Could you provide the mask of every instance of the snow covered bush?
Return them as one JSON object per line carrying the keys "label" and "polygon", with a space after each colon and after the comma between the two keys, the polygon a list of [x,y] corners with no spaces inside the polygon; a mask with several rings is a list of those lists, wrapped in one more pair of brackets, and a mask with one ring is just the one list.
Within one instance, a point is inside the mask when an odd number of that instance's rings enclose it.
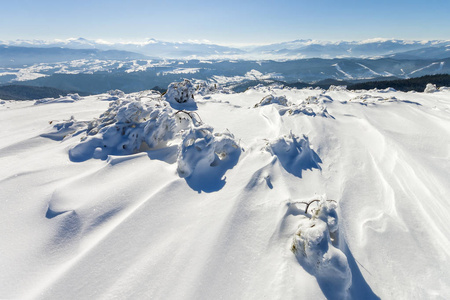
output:
{"label": "snow covered bush", "polygon": [[298,177],[301,177],[303,170],[310,169],[321,169],[318,163],[323,163],[317,154],[311,147],[307,136],[303,134],[303,138],[299,138],[291,133],[289,136],[283,136],[269,143],[266,149],[278,158],[285,170]]}
{"label": "snow covered bush", "polygon": [[285,115],[286,113],[289,115],[294,115],[301,114],[309,116],[314,116],[329,117],[333,118],[328,112],[326,106],[320,105],[316,105],[318,104],[312,105],[305,104],[301,103],[303,104],[293,105],[279,110],[280,115]]}
{"label": "snow covered bush", "polygon": [[173,159],[177,153],[177,172],[194,190],[207,192],[218,191],[225,183],[224,173],[236,165],[242,151],[231,133],[215,133],[213,128],[204,124],[196,112],[185,110],[174,110],[166,101],[162,101],[160,95],[144,94],[140,93],[126,96],[111,102],[107,110],[97,118],[91,121],[76,121],[73,117],[69,120],[53,124],[53,132],[43,135],[52,139],[61,140],[71,136],[83,135],[80,142],[69,149],[69,158],[75,162],[81,162],[93,158],[105,160],[109,155],[126,155],[174,146],[178,148],[177,152],[170,151]]}
{"label": "snow covered bush", "polygon": [[202,81],[196,85],[196,94],[198,94],[204,96],[214,93],[216,93],[219,89],[220,88],[218,84],[216,83],[210,83]]}
{"label": "snow covered bush", "polygon": [[118,89],[114,89],[116,90],[110,90],[107,92],[109,96],[106,100],[119,100],[117,99],[121,98],[125,97],[125,93],[122,91]]}
{"label": "snow covered bush", "polygon": [[86,131],[87,136],[82,139],[81,143],[69,150],[70,158],[74,161],[82,161],[92,157],[97,158],[106,158],[108,154],[120,155],[129,154],[165,146],[167,142],[171,140],[180,129],[180,122],[179,117],[174,114],[171,108],[158,101],[141,102],[135,99],[120,99],[111,103],[107,111],[98,118],[88,123]]}
{"label": "snow covered bush", "polygon": [[185,79],[184,81],[180,82],[174,82],[169,85],[166,94],[164,95],[164,99],[172,104],[173,102],[180,103],[190,102],[194,101],[194,97],[195,89],[193,85],[189,80]]}
{"label": "snow covered bush", "polygon": [[424,89],[424,93],[432,93],[438,91],[437,86],[435,84],[429,83],[426,86],[425,91]]}
{"label": "snow covered bush", "polygon": [[292,241],[291,250],[305,269],[318,278],[319,284],[324,284],[331,289],[336,299],[345,299],[352,282],[352,274],[346,256],[342,251],[338,249],[338,225],[337,206],[335,202],[321,200],[317,209],[312,210],[310,217],[307,215],[301,221]]}
{"label": "snow covered bush", "polygon": [[196,170],[200,172],[205,171],[212,167],[222,166],[231,160],[235,160],[236,157],[239,157],[241,150],[231,133],[213,133],[213,128],[203,124],[202,126],[190,128],[184,135],[178,155],[178,167],[177,171],[180,177],[182,178],[191,176]]}
{"label": "snow covered bush", "polygon": [[255,107],[258,107],[271,104],[276,104],[284,106],[286,106],[288,105],[288,101],[286,97],[282,95],[283,96],[267,95],[269,96],[265,96],[260,102],[255,105]]}
{"label": "snow covered bush", "polygon": [[109,90],[107,93],[112,96],[116,96],[120,98],[125,96],[124,92],[118,89],[114,89],[116,90]]}
{"label": "snow covered bush", "polygon": [[347,91],[347,87],[348,86],[344,85],[339,86],[331,85],[330,86],[327,91],[327,92],[338,91]]}

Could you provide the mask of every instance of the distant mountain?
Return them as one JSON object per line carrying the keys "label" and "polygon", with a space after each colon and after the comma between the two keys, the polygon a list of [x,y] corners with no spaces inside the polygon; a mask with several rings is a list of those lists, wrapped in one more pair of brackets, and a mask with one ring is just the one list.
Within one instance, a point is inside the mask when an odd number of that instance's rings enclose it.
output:
{"label": "distant mountain", "polygon": [[49,63],[82,59],[145,59],[149,58],[144,55],[127,51],[111,50],[106,50],[106,51],[95,49],[72,49],[56,47],[45,48],[31,47],[21,47],[0,45],[0,65],[4,67],[42,63]]}
{"label": "distant mountain", "polygon": [[443,56],[441,55],[450,45],[450,41],[414,41],[374,39],[375,40],[357,41],[326,42],[309,40],[300,40],[257,47],[252,49],[251,52],[258,55],[267,55],[285,57],[290,57],[295,56],[301,58],[325,58],[354,57],[363,58],[378,56],[385,56],[408,51],[414,51],[426,48],[431,48],[435,50],[440,49],[441,51],[438,56],[433,57],[433,53],[423,58],[443,58],[450,57],[450,52]]}
{"label": "distant mountain", "polygon": [[0,42],[0,44],[12,46],[50,48],[55,47],[75,49],[88,49],[111,50],[117,50],[134,52],[153,57],[166,58],[207,57],[216,56],[229,56],[247,53],[241,49],[205,43],[185,42],[170,42],[160,41],[153,39],[149,39],[142,43],[110,43],[102,41],[94,41],[81,38],[77,39],[59,40],[52,41],[34,40],[20,40],[4,42]]}
{"label": "distant mountain", "polygon": [[392,58],[399,59],[442,59],[450,57],[450,45],[447,45],[443,46],[438,46],[422,48],[415,50],[414,50],[398,53],[391,55]]}
{"label": "distant mountain", "polygon": [[[212,58],[261,59],[287,59],[310,58],[338,58],[349,57],[362,58],[388,56],[407,52],[405,58],[414,58],[418,57],[429,59],[434,58],[445,58],[450,57],[448,50],[450,46],[450,41],[413,41],[393,39],[376,39],[361,41],[349,41],[331,42],[306,39],[253,47],[237,48],[206,43],[186,42],[169,42],[149,39],[141,43],[134,42],[120,43],[112,43],[101,40],[88,40],[83,38],[73,39],[48,41],[40,40],[21,40],[2,42],[0,44],[11,46],[24,47],[84,49],[112,50],[129,51],[153,57],[164,58]],[[421,53],[427,56],[421,57]]]}
{"label": "distant mountain", "polygon": [[[291,84],[300,82],[324,86],[331,84],[340,85],[362,81],[417,77],[427,75],[446,73],[450,74],[450,58],[439,60],[414,60],[388,58],[372,59],[357,59],[353,58],[337,59],[324,59],[315,58],[283,61],[227,60],[181,60],[157,61],[148,65],[139,65],[142,61],[117,62],[111,69],[102,69],[101,61],[80,62],[75,69],[67,69],[68,72],[47,70],[33,72],[41,72],[46,76],[34,76],[35,80],[22,80],[20,84],[27,85],[52,87],[64,90],[76,90],[95,94],[100,93],[113,89],[120,89],[128,93],[152,88],[158,86],[164,89],[173,81],[179,81],[185,78],[193,80],[203,80],[227,86],[233,86],[237,85],[244,90],[255,82],[285,82]],[[57,64],[57,70],[66,70],[61,64]],[[142,67],[142,70],[134,70],[134,67]],[[78,72],[80,68],[90,72]],[[44,69],[52,66],[44,65]],[[24,75],[28,69],[23,69]]]}

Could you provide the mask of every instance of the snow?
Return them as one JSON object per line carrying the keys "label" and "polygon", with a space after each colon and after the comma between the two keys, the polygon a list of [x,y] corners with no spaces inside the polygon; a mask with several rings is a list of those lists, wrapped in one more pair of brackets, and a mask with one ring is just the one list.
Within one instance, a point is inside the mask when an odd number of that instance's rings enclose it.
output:
{"label": "snow", "polygon": [[432,67],[437,65],[439,66],[437,70],[436,71],[436,72],[441,70],[445,62],[434,62],[426,66],[413,71],[408,74],[408,75],[412,75],[413,74],[424,70]]}
{"label": "snow", "polygon": [[162,72],[162,75],[175,74],[194,74],[199,72],[200,70],[200,68],[177,68],[171,71],[166,71]]}
{"label": "snow", "polygon": [[271,80],[269,79],[283,80],[284,78],[281,74],[277,73],[268,73],[264,74],[256,70],[252,69],[253,70],[246,72],[247,73],[243,76],[223,76],[213,75],[212,78],[214,81],[220,84],[234,83],[238,83],[243,81],[246,80]]}
{"label": "snow", "polygon": [[[54,99],[34,105],[36,101],[5,101],[0,106],[0,197],[2,201],[0,259],[0,298],[11,299],[376,299],[445,299],[450,293],[450,205],[448,200],[450,169],[450,89],[441,88],[431,93],[406,93],[393,90],[350,91],[341,86],[328,89],[298,89],[259,86],[240,93],[223,93],[220,88],[195,91],[195,84],[184,82],[173,84],[188,94],[188,102],[179,103],[171,96],[150,91],[128,94],[119,91],[61,101]],[[254,107],[266,96],[286,100],[285,106],[275,103]]]}
{"label": "snow", "polygon": [[272,95],[267,95],[269,96],[265,96],[259,103],[255,104],[255,107],[268,105],[271,104],[276,104],[284,106],[288,106],[288,102],[285,96],[279,96],[279,97]]}
{"label": "snow", "polygon": [[[325,295],[329,298],[342,299],[348,299],[350,295],[349,292],[352,282],[352,275],[347,258],[343,252],[336,247],[339,245],[338,234],[338,218],[336,210],[337,206],[334,202],[321,199],[319,207],[303,218],[293,239],[291,250],[296,256],[301,265],[318,279],[319,285],[327,286]],[[304,214],[308,214],[306,210]]]}
{"label": "snow", "polygon": [[345,77],[349,79],[353,79],[353,77],[349,74],[342,70],[342,69],[339,65],[338,63],[331,65],[335,67],[336,67],[337,71],[343,74]]}
{"label": "snow", "polygon": [[424,93],[432,93],[437,91],[437,86],[435,84],[429,83],[426,86],[425,91],[424,89]]}
{"label": "snow", "polygon": [[194,94],[195,90],[194,86],[189,80],[185,79],[184,81],[180,82],[174,82],[169,85],[166,93],[163,98],[168,102],[173,105],[183,104],[187,105],[188,104],[195,104],[194,98]]}

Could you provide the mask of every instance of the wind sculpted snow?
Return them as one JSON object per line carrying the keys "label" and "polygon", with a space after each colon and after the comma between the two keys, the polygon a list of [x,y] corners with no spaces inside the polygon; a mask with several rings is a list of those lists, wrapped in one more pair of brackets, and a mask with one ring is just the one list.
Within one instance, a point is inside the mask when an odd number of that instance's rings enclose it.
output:
{"label": "wind sculpted snow", "polygon": [[[19,299],[341,299],[443,299],[450,294],[450,230],[447,225],[450,214],[449,196],[450,89],[439,89],[429,93],[404,93],[393,90],[349,91],[342,87],[325,90],[258,87],[239,93],[222,92],[219,86],[194,91],[195,112],[188,107],[181,110],[174,109],[160,94],[151,91],[129,94],[119,92],[83,97],[75,101],[47,101],[38,105],[31,101],[0,101],[0,195],[2,206],[0,236],[5,243],[0,244],[0,298]],[[269,95],[285,100],[254,107]],[[302,203],[322,199],[310,205],[308,211]],[[292,251],[293,244],[305,253]]]}

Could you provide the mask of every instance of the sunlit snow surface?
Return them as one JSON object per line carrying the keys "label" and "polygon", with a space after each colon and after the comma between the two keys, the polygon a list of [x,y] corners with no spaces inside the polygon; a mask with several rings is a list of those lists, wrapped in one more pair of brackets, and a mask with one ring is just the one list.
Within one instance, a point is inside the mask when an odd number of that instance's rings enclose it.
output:
{"label": "sunlit snow surface", "polygon": [[[0,299],[378,299],[446,299],[450,293],[450,199],[450,89],[428,89],[428,93],[405,93],[392,90],[350,91],[336,86],[326,90],[257,87],[237,94],[223,92],[219,88],[199,87],[193,101],[182,103],[168,102],[156,92],[146,91],[127,95],[119,92],[86,97],[71,96],[44,101],[0,101],[0,198],[2,203],[0,234]],[[321,201],[312,203],[306,213],[304,204],[316,199]]]}

